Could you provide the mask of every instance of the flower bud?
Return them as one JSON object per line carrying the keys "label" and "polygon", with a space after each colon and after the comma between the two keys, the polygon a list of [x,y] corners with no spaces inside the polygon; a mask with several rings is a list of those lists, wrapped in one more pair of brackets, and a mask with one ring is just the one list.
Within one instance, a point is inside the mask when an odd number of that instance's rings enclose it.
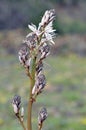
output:
{"label": "flower bud", "polygon": [[24,116],[24,108],[22,106],[21,111],[21,116]]}
{"label": "flower bud", "polygon": [[43,64],[40,60],[40,63],[39,61],[36,67],[37,76],[43,69]]}
{"label": "flower bud", "polygon": [[42,108],[39,113],[38,116],[38,123],[39,125],[42,124],[47,117],[48,116],[46,108]]}
{"label": "flower bud", "polygon": [[56,16],[55,11],[56,10],[52,9],[50,10],[49,11],[49,22],[53,21],[54,19],[55,21],[55,14]]}
{"label": "flower bud", "polygon": [[37,94],[37,95],[42,92],[43,87],[44,88],[46,84],[46,80],[44,75],[42,74],[41,74],[37,76],[35,84],[32,90],[32,94],[35,95],[33,94]]}
{"label": "flower bud", "polygon": [[41,60],[47,57],[50,53],[50,49],[49,45],[45,43],[44,45],[43,43],[43,47],[42,45],[39,50],[41,54],[40,60],[41,58]]}
{"label": "flower bud", "polygon": [[26,43],[30,49],[32,49],[36,48],[37,40],[37,35],[33,32],[29,33],[26,37]]}
{"label": "flower bud", "polygon": [[26,65],[26,60],[27,62],[29,53],[28,51],[28,46],[24,43],[23,45],[22,43],[21,50],[20,48],[18,55],[19,53],[19,59],[20,63],[24,66]]}
{"label": "flower bud", "polygon": [[22,106],[21,111],[21,119],[23,122],[24,114],[24,108]]}
{"label": "flower bud", "polygon": [[31,63],[31,58],[29,58],[25,63],[25,67],[29,68]]}
{"label": "flower bud", "polygon": [[49,24],[49,22],[53,21],[55,18],[55,10],[53,9],[49,10],[47,10],[42,18],[41,22],[39,24],[39,29],[40,31],[41,27],[44,27]]}
{"label": "flower bud", "polygon": [[17,95],[15,95],[12,101],[12,105],[14,110],[14,113],[17,114],[19,113],[21,101],[21,97]]}

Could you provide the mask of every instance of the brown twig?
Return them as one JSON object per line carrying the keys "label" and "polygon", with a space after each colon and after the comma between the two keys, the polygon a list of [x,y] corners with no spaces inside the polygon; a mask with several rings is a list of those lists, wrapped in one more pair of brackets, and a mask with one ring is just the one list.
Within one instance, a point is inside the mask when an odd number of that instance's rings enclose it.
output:
{"label": "brown twig", "polygon": [[42,130],[43,123],[42,123],[40,124],[39,125],[38,130]]}

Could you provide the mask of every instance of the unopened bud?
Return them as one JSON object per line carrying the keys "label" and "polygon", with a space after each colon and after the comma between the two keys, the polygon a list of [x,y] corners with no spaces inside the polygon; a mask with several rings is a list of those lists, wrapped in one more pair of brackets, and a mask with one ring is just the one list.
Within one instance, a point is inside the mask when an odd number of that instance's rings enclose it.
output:
{"label": "unopened bud", "polygon": [[14,110],[14,113],[17,114],[19,113],[21,101],[21,97],[17,95],[15,95],[12,101],[12,105]]}
{"label": "unopened bud", "polygon": [[43,74],[39,74],[41,75],[38,75],[34,86],[32,90],[32,94],[34,95],[35,94],[39,95],[37,94],[41,93],[46,84],[46,80],[44,75]]}
{"label": "unopened bud", "polygon": [[25,66],[28,59],[29,51],[28,53],[28,48],[27,44],[23,43],[25,44],[22,44],[21,49],[20,48],[18,55],[19,53],[19,60],[22,65]]}
{"label": "unopened bud", "polygon": [[36,67],[37,76],[43,69],[43,65],[42,61],[38,63]]}
{"label": "unopened bud", "polygon": [[21,111],[21,116],[24,116],[24,108],[22,106]]}
{"label": "unopened bud", "polygon": [[21,119],[23,122],[24,118],[24,108],[22,106],[21,111]]}
{"label": "unopened bud", "polygon": [[45,43],[46,44],[42,44],[44,45],[40,47],[39,51],[41,52],[41,56],[40,59],[43,59],[47,57],[50,53],[50,49],[49,45]]}
{"label": "unopened bud", "polygon": [[39,125],[42,124],[47,117],[48,116],[46,108],[42,108],[39,113],[38,116],[38,123]]}
{"label": "unopened bud", "polygon": [[25,63],[25,67],[29,68],[31,63],[31,58],[29,58]]}
{"label": "unopened bud", "polygon": [[37,41],[37,35],[36,34],[32,32],[33,33],[29,33],[26,37],[26,43],[30,49],[34,49],[36,47]]}

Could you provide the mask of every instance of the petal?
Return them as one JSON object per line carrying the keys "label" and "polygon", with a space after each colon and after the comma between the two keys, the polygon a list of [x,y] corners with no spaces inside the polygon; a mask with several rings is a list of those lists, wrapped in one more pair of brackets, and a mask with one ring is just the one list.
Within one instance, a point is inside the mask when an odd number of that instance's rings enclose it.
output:
{"label": "petal", "polygon": [[36,26],[33,24],[29,25],[28,24],[29,29],[34,32],[37,30]]}

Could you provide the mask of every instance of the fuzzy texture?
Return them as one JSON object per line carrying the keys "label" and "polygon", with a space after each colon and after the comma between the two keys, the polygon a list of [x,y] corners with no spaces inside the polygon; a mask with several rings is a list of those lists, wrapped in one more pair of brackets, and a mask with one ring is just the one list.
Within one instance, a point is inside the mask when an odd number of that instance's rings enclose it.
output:
{"label": "fuzzy texture", "polygon": [[21,97],[17,95],[15,95],[12,101],[12,104],[14,111],[15,114],[18,114],[20,109],[21,101]]}
{"label": "fuzzy texture", "polygon": [[43,123],[44,121],[45,119],[46,121],[47,116],[48,116],[46,108],[42,108],[39,113],[38,116],[38,123],[39,125]]}

